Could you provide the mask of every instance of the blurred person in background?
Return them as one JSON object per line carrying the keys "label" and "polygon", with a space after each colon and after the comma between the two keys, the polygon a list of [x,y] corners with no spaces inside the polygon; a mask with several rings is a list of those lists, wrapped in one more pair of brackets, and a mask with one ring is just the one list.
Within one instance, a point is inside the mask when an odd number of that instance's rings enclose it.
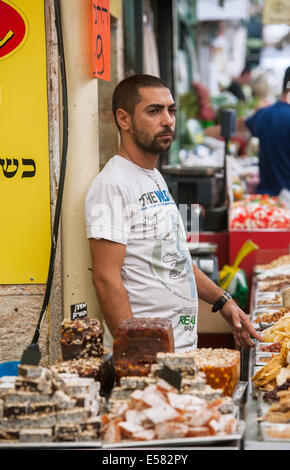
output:
{"label": "blurred person in background", "polygon": [[[254,114],[249,117],[241,117],[236,120],[236,134],[249,135],[249,132],[255,137],[259,139],[259,172],[260,182],[257,191],[260,194],[267,194],[273,196],[278,196],[282,189],[290,190],[290,66],[285,71],[283,81],[281,97],[274,104],[258,109]],[[218,138],[221,132],[221,125],[215,125],[204,130],[205,135]]]}
{"label": "blurred person in background", "polygon": [[246,97],[245,93],[243,89],[244,85],[248,85],[252,82],[252,77],[251,70],[247,65],[238,77],[234,77],[229,85],[226,90],[227,91],[231,93],[240,101],[246,101]]}

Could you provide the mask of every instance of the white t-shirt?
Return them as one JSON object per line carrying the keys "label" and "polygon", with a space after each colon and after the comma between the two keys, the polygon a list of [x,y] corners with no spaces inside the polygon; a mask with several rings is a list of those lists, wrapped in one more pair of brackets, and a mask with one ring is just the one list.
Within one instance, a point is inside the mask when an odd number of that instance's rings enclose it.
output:
{"label": "white t-shirt", "polygon": [[[197,348],[197,328],[198,302],[196,286],[191,257],[187,246],[186,235],[182,219],[176,205],[160,172],[156,169],[152,170],[144,169],[117,155],[110,159],[103,169],[93,180],[86,197],[85,208],[87,238],[102,238],[126,245],[126,253],[121,273],[122,280],[129,297],[133,316],[138,317],[156,317],[169,318],[172,323],[176,352]],[[112,348],[112,338],[105,324],[104,345]]]}

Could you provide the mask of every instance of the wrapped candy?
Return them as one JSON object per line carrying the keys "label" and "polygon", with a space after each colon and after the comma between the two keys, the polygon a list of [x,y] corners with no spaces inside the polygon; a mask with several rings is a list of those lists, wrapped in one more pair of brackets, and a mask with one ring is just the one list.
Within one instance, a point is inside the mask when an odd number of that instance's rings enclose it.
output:
{"label": "wrapped candy", "polygon": [[230,230],[255,229],[283,229],[285,230],[290,229],[290,212],[277,198],[272,196],[255,194],[256,195],[247,195],[244,199],[233,203],[230,214]]}

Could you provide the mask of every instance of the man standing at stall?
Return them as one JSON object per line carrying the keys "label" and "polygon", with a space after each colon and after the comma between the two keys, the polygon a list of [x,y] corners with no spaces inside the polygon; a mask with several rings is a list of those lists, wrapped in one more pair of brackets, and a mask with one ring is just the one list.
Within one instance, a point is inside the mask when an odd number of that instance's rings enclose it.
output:
{"label": "man standing at stall", "polygon": [[155,168],[159,154],[169,149],[174,134],[176,119],[176,106],[167,85],[157,77],[146,75],[135,75],[122,80],[114,91],[112,103],[113,113],[120,135],[120,147],[117,155],[113,156],[93,181],[87,194],[85,207],[87,236],[89,240],[93,264],[93,279],[104,320],[105,331],[104,346],[111,347],[116,330],[125,319],[133,317],[163,317],[171,320],[174,333],[176,351],[185,351],[197,347],[198,297],[213,305],[213,312],[218,311],[231,326],[236,345],[254,345],[250,337],[261,340],[246,315],[230,297],[193,264],[187,246],[185,230],[178,210],[159,171]]}

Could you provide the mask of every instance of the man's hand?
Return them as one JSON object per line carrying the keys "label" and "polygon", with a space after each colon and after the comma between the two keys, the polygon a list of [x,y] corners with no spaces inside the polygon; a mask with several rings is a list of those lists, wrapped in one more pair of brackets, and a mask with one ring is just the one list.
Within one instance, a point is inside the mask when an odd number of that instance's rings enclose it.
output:
{"label": "man's hand", "polygon": [[263,341],[263,339],[257,332],[251,323],[248,317],[238,305],[231,299],[224,304],[224,307],[220,311],[220,313],[224,319],[228,322],[232,330],[235,343],[236,347],[240,348],[243,346],[249,347],[254,346],[254,342],[252,341],[251,337],[259,341]]}
{"label": "man's hand", "polygon": [[[248,317],[233,299],[229,299],[220,311],[220,313],[230,326],[232,330],[235,343],[237,347],[246,346],[254,346],[251,336],[259,341],[263,341],[263,339],[256,331],[252,325]],[[205,274],[196,266],[193,263],[193,268],[195,276],[198,293],[198,296],[206,302],[213,305],[216,301],[223,293],[225,291],[218,286]]]}

